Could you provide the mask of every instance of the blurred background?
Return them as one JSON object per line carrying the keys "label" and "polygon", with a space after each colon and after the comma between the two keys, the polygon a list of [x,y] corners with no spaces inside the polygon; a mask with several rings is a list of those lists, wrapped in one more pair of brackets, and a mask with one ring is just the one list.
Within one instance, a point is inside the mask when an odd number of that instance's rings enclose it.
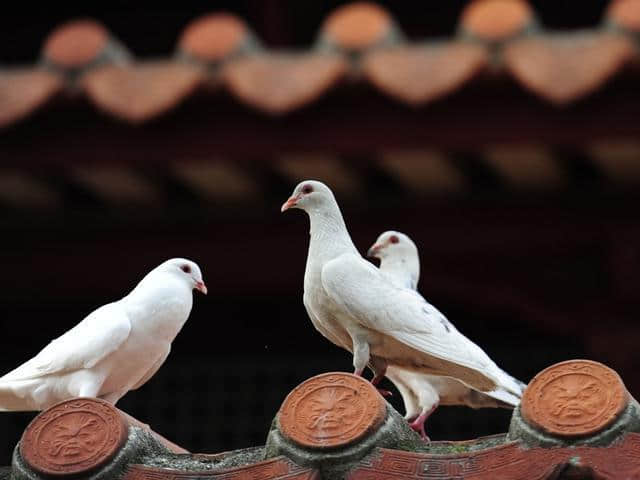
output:
{"label": "blurred background", "polygon": [[[508,372],[525,381],[550,364],[572,358],[591,358],[617,369],[633,396],[640,395],[637,310],[640,257],[639,199],[640,167],[638,52],[640,4],[637,0],[529,2],[510,0],[362,3],[273,0],[181,3],[168,7],[113,1],[107,6],[51,4],[34,8],[22,3],[0,19],[0,346],[0,373],[19,365],[98,306],[123,296],[152,268],[169,257],[184,256],[200,263],[210,295],[196,295],[192,315],[173,345],[169,360],[147,384],[126,396],[118,406],[192,452],[217,452],[264,443],[269,424],[287,393],[307,377],[330,370],[351,371],[351,357],[315,332],[302,305],[302,284],[308,238],[308,220],[302,212],[278,213],[296,182],[309,177],[323,180],[334,189],[356,246],[364,253],[382,230],[395,229],[409,234],[419,246],[422,264],[421,292]],[[511,412],[442,407],[430,418],[427,429],[432,439],[465,439],[506,431]],[[6,464],[32,413],[1,413],[0,464]],[[390,401],[404,413],[398,393]]]}

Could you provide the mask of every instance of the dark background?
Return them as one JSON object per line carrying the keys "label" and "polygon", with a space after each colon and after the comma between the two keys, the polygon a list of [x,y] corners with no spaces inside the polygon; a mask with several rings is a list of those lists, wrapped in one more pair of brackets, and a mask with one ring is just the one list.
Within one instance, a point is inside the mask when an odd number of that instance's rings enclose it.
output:
{"label": "dark background", "polygon": [[[160,182],[171,201],[155,208],[114,207],[64,180],[61,172],[34,166],[32,171],[57,183],[66,194],[65,208],[56,211],[18,210],[4,205],[0,211],[0,283],[1,373],[16,367],[99,305],[123,296],[150,269],[171,256],[184,256],[199,262],[210,292],[207,297],[196,294],[191,317],[174,343],[171,356],[155,377],[138,391],[129,393],[118,406],[191,451],[215,452],[264,443],[269,424],[286,394],[305,378],[330,370],[351,370],[351,356],[328,342],[313,329],[302,306],[302,283],[308,238],[308,219],[300,212],[278,213],[296,182],[268,170],[272,152],[258,152],[240,160],[268,186],[260,197],[222,203],[203,201],[178,183],[160,175]],[[374,150],[340,158],[363,179],[364,188],[338,197],[357,248],[364,252],[382,231],[393,228],[410,234],[420,249],[422,261],[421,292],[506,370],[525,382],[548,364],[580,356],[602,361],[619,370],[634,395],[640,394],[632,376],[639,359],[626,356],[630,349],[616,348],[616,342],[635,343],[635,268],[638,258],[637,190],[611,184],[590,160],[574,153],[580,144],[571,148],[552,146],[570,179],[569,185],[557,192],[524,193],[507,188],[499,178],[477,166],[473,149],[451,154],[473,181],[463,195],[447,196],[413,195],[373,166]],[[143,57],[169,56],[184,25],[200,14],[225,8],[244,17],[267,46],[310,46],[324,17],[341,2],[271,2],[180,2],[179,7],[131,7],[129,2],[111,2],[109,6],[50,4],[33,8],[25,4],[0,18],[0,65],[34,63],[46,34],[62,21],[87,16],[99,19],[136,55]],[[464,1],[442,2],[384,2],[411,39],[453,35]],[[465,439],[507,430],[510,411],[440,408],[427,425],[432,439]],[[544,24],[556,29],[597,25],[607,1],[532,2]],[[0,414],[0,464],[9,464],[11,451],[32,414]],[[22,136],[35,142],[55,120],[45,115],[2,135]],[[54,111],[56,124],[79,129],[78,120],[95,116],[82,106]],[[169,116],[162,125],[179,128],[179,117]],[[390,401],[403,413],[398,394]],[[138,170],[152,176],[150,166]],[[100,128],[100,120],[85,129]]]}

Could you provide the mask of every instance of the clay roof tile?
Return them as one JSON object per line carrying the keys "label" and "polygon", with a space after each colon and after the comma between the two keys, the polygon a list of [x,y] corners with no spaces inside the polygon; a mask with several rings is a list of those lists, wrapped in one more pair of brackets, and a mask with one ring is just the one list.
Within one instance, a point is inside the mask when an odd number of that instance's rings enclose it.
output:
{"label": "clay roof tile", "polygon": [[138,123],[159,115],[173,108],[197,88],[203,76],[202,71],[198,68],[181,62],[165,61],[137,63],[133,65],[109,65],[88,73],[84,76],[82,83],[90,99],[102,110],[133,123]]}
{"label": "clay roof tile", "polygon": [[93,20],[86,19],[69,22],[61,25],[50,33],[43,46],[43,55],[45,59],[60,67],[67,68],[76,68],[81,67],[97,59],[107,46],[109,42],[109,33],[103,25]]}
{"label": "clay roof tile", "polygon": [[178,46],[179,50],[201,61],[209,63],[223,60],[247,47],[252,37],[250,30],[244,21],[236,16],[228,13],[214,13],[197,18],[187,25],[179,40]]}
{"label": "clay roof tile", "polygon": [[571,33],[534,35],[512,42],[505,47],[504,58],[506,67],[524,87],[557,104],[565,104],[587,95],[601,86],[623,66],[633,55],[633,43],[624,36],[601,32],[584,31]]}
{"label": "clay roof tile", "polygon": [[62,88],[63,82],[59,76],[46,71],[34,69],[16,69],[14,70],[0,70],[0,128],[15,122],[29,114],[42,105]]}
{"label": "clay roof tile", "polygon": [[464,10],[461,17],[461,26],[464,32],[483,40],[492,42],[501,41],[520,33],[535,22],[535,17],[533,11],[525,0],[473,0]]}
{"label": "clay roof tile", "polygon": [[271,114],[281,114],[310,103],[338,81],[347,71],[347,62],[340,55],[302,53],[304,54],[268,54],[249,57],[232,62],[225,67],[223,75],[226,84],[233,94],[246,103]]}
{"label": "clay roof tile", "polygon": [[488,54],[483,46],[466,42],[445,42],[431,45],[401,46],[373,51],[364,58],[362,70],[364,74],[375,86],[400,100],[413,105],[419,105],[443,96],[459,88],[486,65]]}
{"label": "clay roof tile", "polygon": [[618,26],[633,32],[640,32],[640,0],[615,0],[610,3],[606,13],[606,18]]}
{"label": "clay roof tile", "polygon": [[351,51],[360,51],[384,43],[392,36],[394,25],[393,19],[385,9],[376,4],[365,2],[357,2],[338,7],[325,20],[321,29],[321,39],[325,42],[340,49]]}

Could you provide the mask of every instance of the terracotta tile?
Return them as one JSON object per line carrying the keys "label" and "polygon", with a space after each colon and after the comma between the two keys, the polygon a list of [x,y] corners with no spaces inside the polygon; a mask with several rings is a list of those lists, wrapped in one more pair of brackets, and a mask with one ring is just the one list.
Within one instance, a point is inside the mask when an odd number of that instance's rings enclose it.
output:
{"label": "terracotta tile", "polygon": [[42,70],[30,69],[18,69],[14,70],[0,70],[0,128],[4,127],[15,122],[31,113],[43,104],[62,88],[63,82],[59,76]]}
{"label": "terracotta tile", "polygon": [[69,22],[59,26],[46,39],[43,49],[44,56],[54,64],[67,68],[80,67],[97,58],[106,47],[109,41],[109,34],[105,27],[93,20],[88,19]]}
{"label": "terracotta tile", "polygon": [[454,162],[443,153],[435,150],[396,150],[383,152],[379,161],[381,168],[389,174],[397,181],[417,195],[440,193],[450,193],[464,190],[468,183],[466,177],[454,166]]}
{"label": "terracotta tile", "polygon": [[253,464],[225,470],[196,472],[147,467],[143,465],[131,465],[125,475],[123,480],[186,480],[203,479],[246,480],[253,480],[257,479],[264,480],[320,480],[320,476],[316,470],[300,467],[284,457],[276,458]]}
{"label": "terracotta tile", "polygon": [[40,413],[26,428],[19,443],[20,453],[25,462],[34,470],[46,476],[62,476],[83,475],[108,463],[124,445],[128,437],[128,425],[117,409],[108,402],[98,399],[79,398],[61,402]]}
{"label": "terracotta tile", "polygon": [[635,32],[640,32],[640,0],[613,0],[609,5],[606,14],[606,18],[615,24],[627,30]]}
{"label": "terracotta tile", "polygon": [[[589,156],[605,174],[611,180],[620,184],[637,186],[640,182],[640,146],[640,141],[637,139],[625,141],[615,140],[600,141],[589,148]],[[627,339],[632,340],[635,335]]]}
{"label": "terracotta tile", "polygon": [[340,7],[333,11],[326,19],[321,29],[322,40],[340,49],[356,51],[363,50],[372,46],[384,43],[393,32],[393,20],[387,11],[378,5],[366,2],[355,2]]}
{"label": "terracotta tile", "polygon": [[498,41],[506,39],[521,32],[534,22],[534,13],[526,1],[522,0],[475,0],[466,7],[461,16],[461,25],[464,31],[478,38],[489,41]]}
{"label": "terracotta tile", "polygon": [[278,414],[279,429],[283,435],[304,448],[319,449],[334,449],[354,443],[378,429],[385,419],[387,414],[386,402],[371,383],[359,376],[340,372],[331,372],[312,377],[299,385],[288,394],[281,407]]}
{"label": "terracotta tile", "polygon": [[483,159],[505,179],[509,185],[518,189],[545,189],[558,188],[566,185],[568,179],[563,169],[550,150],[537,145],[507,145],[491,147],[484,151]]}
{"label": "terracotta tile", "polygon": [[282,114],[312,102],[341,78],[347,70],[347,63],[341,56],[324,54],[270,54],[254,56],[232,62],[225,66],[223,74],[224,81],[233,94],[247,104],[271,114]]}
{"label": "terracotta tile", "polygon": [[343,197],[363,194],[364,188],[361,176],[355,171],[347,166],[338,156],[321,152],[306,152],[304,153],[291,153],[280,155],[274,167],[283,175],[296,184],[308,178],[322,178],[326,183],[331,185],[334,192]]}
{"label": "terracotta tile", "polygon": [[173,108],[197,88],[203,76],[202,72],[199,68],[182,63],[169,61],[137,63],[133,65],[110,65],[88,73],[82,78],[82,84],[91,100],[101,109],[111,114],[133,123],[138,123],[159,115]]}
{"label": "terracotta tile", "polygon": [[226,13],[214,13],[196,19],[187,25],[180,38],[178,48],[189,55],[204,62],[216,62],[226,58],[242,49],[247,43],[251,36],[249,28],[243,20],[234,15]]}
{"label": "terracotta tile", "polygon": [[174,174],[204,197],[212,201],[224,201],[228,200],[241,201],[254,201],[261,191],[259,183],[241,168],[235,165],[228,159],[209,157],[200,161],[177,161],[172,168]]}
{"label": "terracotta tile", "polygon": [[61,207],[63,203],[62,195],[52,187],[29,173],[15,169],[8,169],[2,168],[0,171],[0,200],[5,203],[15,207],[22,208],[53,209]]}
{"label": "terracotta tile", "polygon": [[548,34],[531,36],[511,42],[504,48],[504,60],[506,67],[524,87],[557,104],[566,104],[591,93],[600,87],[633,57],[633,45],[630,39],[623,36],[603,32],[585,31],[559,34]]}
{"label": "terracotta tile", "polygon": [[[488,449],[457,454],[439,455],[407,452],[395,450],[379,449],[361,461],[346,477],[350,480],[390,480],[399,478],[421,480],[466,479],[481,480],[539,480],[556,478],[560,468],[567,466],[577,467],[585,472],[598,474],[594,478],[613,480],[639,478],[640,470],[640,434],[630,433],[625,436],[623,440],[606,448],[598,447],[574,447],[546,449],[542,448],[523,449],[516,443],[509,443]],[[591,478],[591,476],[582,476],[577,478]]]}
{"label": "terracotta tile", "polygon": [[[539,372],[529,383],[523,395],[520,407],[523,417],[532,425],[552,435],[563,437],[582,437],[592,435],[603,430],[615,421],[627,407],[630,397],[619,375],[613,370],[597,362],[586,360],[570,360],[555,364]],[[558,409],[558,400],[564,401],[564,408]]]}
{"label": "terracotta tile", "polygon": [[378,88],[402,101],[414,105],[420,105],[455,91],[486,66],[488,56],[485,47],[476,44],[457,42],[443,43],[433,45],[401,46],[377,50],[366,55],[362,67],[364,75]]}
{"label": "terracotta tile", "polygon": [[68,173],[69,177],[107,202],[116,205],[129,205],[133,204],[151,206],[161,206],[164,199],[160,189],[150,180],[133,169],[123,165],[85,165],[73,167]]}

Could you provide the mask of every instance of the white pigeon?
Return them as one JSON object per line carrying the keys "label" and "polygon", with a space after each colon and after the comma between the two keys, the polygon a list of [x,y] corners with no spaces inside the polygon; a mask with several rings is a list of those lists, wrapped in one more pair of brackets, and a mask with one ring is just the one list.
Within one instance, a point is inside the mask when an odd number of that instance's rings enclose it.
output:
{"label": "white pigeon", "polygon": [[305,273],[303,302],[314,327],[335,344],[353,353],[353,363],[356,375],[361,375],[368,364],[376,372],[372,382],[375,386],[384,376],[389,365],[420,373],[454,377],[469,387],[507,402],[519,398],[524,386],[503,371],[476,345],[443,320],[443,315],[414,290],[395,286],[379,269],[361,257],[351,239],[332,191],[321,182],[308,180],[297,185],[291,196],[282,206],[281,212],[295,207],[306,211],[310,219],[310,241]]}
{"label": "white pigeon", "polygon": [[0,378],[0,411],[43,410],[60,401],[76,397],[97,397],[114,404],[130,390],[135,390],[148,381],[162,365],[169,354],[172,342],[188,318],[192,307],[192,290],[197,289],[206,295],[207,289],[203,281],[200,269],[196,263],[182,258],[174,258],[163,263],[147,274],[130,293],[118,301],[101,306],[66,333],[52,341],[32,359]]}
{"label": "white pigeon", "polygon": [[[385,374],[394,384],[402,396],[406,411],[405,417],[411,423],[411,427],[421,434],[423,438],[427,438],[424,424],[429,415],[440,405],[465,405],[472,408],[500,407],[505,408],[514,408],[519,402],[518,396],[501,395],[499,400],[488,394],[476,391],[454,378],[420,373],[389,365]],[[380,271],[387,276],[389,281],[398,288],[405,288],[416,290],[420,275],[420,266],[418,250],[414,242],[404,233],[393,231],[388,231],[381,234],[367,252],[367,257],[380,259]],[[450,329],[454,328],[443,315],[441,319]]]}

